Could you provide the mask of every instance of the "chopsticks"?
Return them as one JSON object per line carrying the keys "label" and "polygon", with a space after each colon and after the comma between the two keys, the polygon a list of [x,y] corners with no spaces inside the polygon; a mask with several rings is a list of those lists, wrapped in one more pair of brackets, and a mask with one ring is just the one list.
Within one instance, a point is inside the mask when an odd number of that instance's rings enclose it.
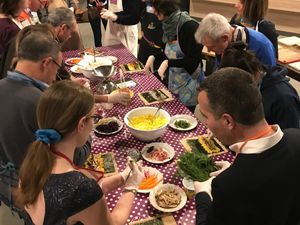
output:
{"label": "chopsticks", "polygon": [[[119,71],[120,83],[120,89],[123,88],[127,88],[126,87],[125,81],[126,83],[124,73],[122,69],[120,67]],[[124,84],[124,87],[123,86]]]}
{"label": "chopsticks", "polygon": [[160,103],[158,108],[154,115],[155,118],[157,114],[162,107],[163,103]]}
{"label": "chopsticks", "polygon": [[214,135],[212,131],[210,131],[207,127],[207,137],[209,140],[214,138]]}
{"label": "chopsticks", "polygon": [[96,61],[95,52],[95,48],[93,48],[93,54],[94,64]]}

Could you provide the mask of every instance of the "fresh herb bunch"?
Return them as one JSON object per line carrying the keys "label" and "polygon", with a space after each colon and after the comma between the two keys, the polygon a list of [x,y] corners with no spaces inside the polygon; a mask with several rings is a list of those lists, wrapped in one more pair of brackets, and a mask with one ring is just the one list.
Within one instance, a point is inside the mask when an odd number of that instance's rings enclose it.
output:
{"label": "fresh herb bunch", "polygon": [[196,151],[194,152],[187,152],[183,154],[180,156],[178,162],[177,160],[178,169],[177,167],[177,172],[181,177],[193,180],[194,181],[199,181],[201,182],[206,180],[210,178],[209,174],[212,172],[217,170],[217,168],[211,157],[210,157],[200,152]]}

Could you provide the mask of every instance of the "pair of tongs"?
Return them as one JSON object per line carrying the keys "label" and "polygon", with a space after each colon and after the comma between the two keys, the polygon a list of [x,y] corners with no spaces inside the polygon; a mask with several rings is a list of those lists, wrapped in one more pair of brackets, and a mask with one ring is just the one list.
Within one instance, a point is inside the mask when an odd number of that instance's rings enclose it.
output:
{"label": "pair of tongs", "polygon": [[161,93],[159,91],[155,90],[154,89],[156,97],[158,97],[158,101],[160,101],[159,106],[157,110],[154,115],[155,118],[158,112],[159,112],[163,105],[163,100],[164,100]]}

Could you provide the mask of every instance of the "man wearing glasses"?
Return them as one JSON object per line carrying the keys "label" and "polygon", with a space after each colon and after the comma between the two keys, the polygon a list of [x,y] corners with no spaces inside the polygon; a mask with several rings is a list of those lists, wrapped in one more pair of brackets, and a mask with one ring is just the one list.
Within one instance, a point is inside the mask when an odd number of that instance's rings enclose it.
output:
{"label": "man wearing glasses", "polygon": [[77,25],[76,20],[74,14],[70,9],[62,7],[58,8],[57,8],[50,11],[48,17],[48,23],[52,25],[54,27],[54,31],[56,35],[56,40],[60,43],[62,43],[68,40],[71,36],[73,32],[77,32]]}
{"label": "man wearing glasses", "polygon": [[[62,64],[62,54],[60,50],[60,46],[54,39],[54,33],[49,25],[39,25],[29,26],[20,31],[17,38],[17,55],[18,61],[14,71],[9,71],[6,78],[0,80],[0,99],[3,105],[0,110],[0,171],[0,201],[13,208],[15,207],[11,196],[11,188],[18,184],[18,171],[25,154],[27,148],[31,142],[35,139],[34,132],[38,127],[36,116],[36,108],[40,97],[45,89],[55,81],[57,72]],[[74,162],[78,164],[82,164],[88,156],[90,152],[90,142],[75,151]]]}

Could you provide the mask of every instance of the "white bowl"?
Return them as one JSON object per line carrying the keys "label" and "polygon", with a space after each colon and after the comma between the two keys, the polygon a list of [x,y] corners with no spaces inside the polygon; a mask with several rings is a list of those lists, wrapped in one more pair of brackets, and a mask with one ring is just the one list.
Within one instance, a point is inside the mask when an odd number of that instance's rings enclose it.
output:
{"label": "white bowl", "polygon": [[133,136],[142,141],[144,141],[148,142],[156,139],[162,135],[165,131],[170,121],[170,114],[166,111],[164,109],[160,109],[156,115],[164,117],[167,121],[162,127],[156,129],[150,130],[143,130],[132,127],[129,122],[130,118],[147,114],[155,114],[158,108],[156,107],[140,107],[130,111],[125,115],[124,120],[125,124],[128,126],[129,130]]}
{"label": "white bowl", "polygon": [[92,80],[99,80],[107,78],[96,73],[92,70],[100,66],[111,66],[112,68],[112,73],[108,75],[111,76],[115,70],[113,67],[112,61],[109,59],[105,57],[95,57],[96,62],[94,62],[94,57],[87,56],[77,64],[80,70],[83,74],[86,77]]}
{"label": "white bowl", "polygon": [[[187,196],[185,192],[178,186],[173,184],[167,183],[166,184],[162,184],[157,186],[153,189],[150,191],[149,198],[150,204],[155,208],[160,211],[169,213],[178,211],[184,207],[187,201]],[[158,205],[156,197],[157,193],[159,193],[162,191],[173,191],[177,192],[180,197],[180,202],[176,207],[172,208],[162,208],[162,207]]]}

